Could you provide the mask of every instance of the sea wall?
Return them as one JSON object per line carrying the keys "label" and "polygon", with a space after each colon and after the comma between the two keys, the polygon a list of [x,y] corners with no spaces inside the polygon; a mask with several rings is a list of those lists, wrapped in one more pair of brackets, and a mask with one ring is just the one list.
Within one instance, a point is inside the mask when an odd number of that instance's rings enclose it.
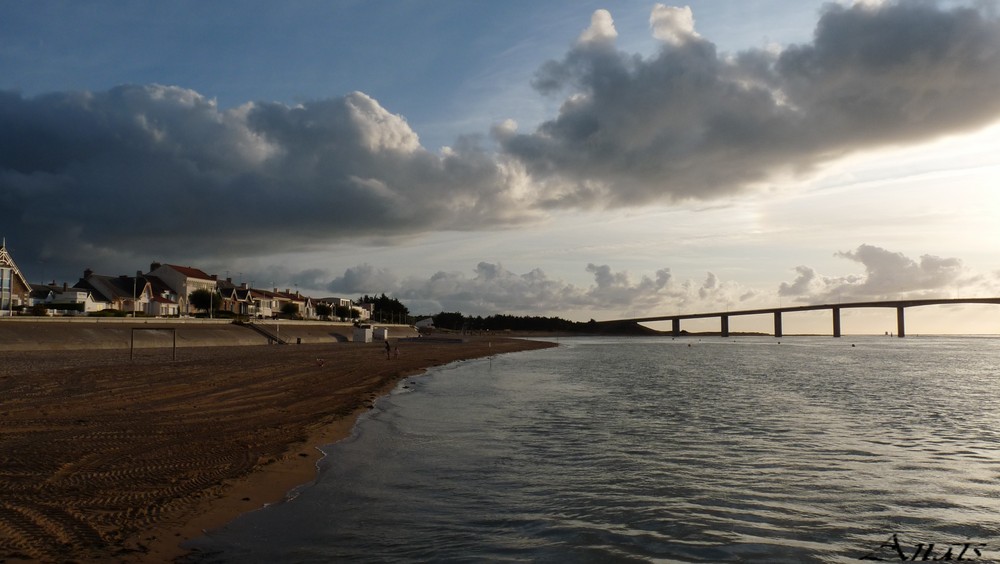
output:
{"label": "sea wall", "polygon": [[[0,318],[0,351],[38,350],[127,349],[133,346],[133,336],[135,348],[171,347],[176,336],[176,347],[268,345],[269,340],[267,336],[249,327],[237,325],[228,320],[171,319],[75,318]],[[349,342],[353,333],[353,325],[346,323],[319,322],[270,321],[258,324],[265,332],[278,336],[282,340],[293,345],[299,343],[305,344]],[[416,332],[412,327],[389,325],[389,339],[417,336]]]}

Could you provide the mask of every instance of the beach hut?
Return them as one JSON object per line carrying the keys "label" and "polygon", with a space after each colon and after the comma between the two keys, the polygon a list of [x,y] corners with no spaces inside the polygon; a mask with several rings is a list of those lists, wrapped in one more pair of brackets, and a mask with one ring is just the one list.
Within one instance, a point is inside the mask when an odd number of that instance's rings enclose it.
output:
{"label": "beach hut", "polygon": [[363,325],[355,327],[353,335],[353,342],[366,343],[371,343],[373,339],[373,328],[369,325]]}

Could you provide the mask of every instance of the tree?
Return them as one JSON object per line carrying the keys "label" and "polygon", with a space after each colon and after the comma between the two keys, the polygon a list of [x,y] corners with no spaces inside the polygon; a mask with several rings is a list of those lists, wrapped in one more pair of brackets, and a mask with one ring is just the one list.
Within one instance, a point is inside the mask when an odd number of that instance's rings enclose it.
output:
{"label": "tree", "polygon": [[199,289],[190,293],[188,297],[190,304],[196,308],[207,312],[213,309],[218,309],[222,302],[222,296],[216,291],[212,291],[205,289]]}
{"label": "tree", "polygon": [[333,312],[333,308],[329,304],[323,303],[317,304],[315,309],[317,315],[324,319],[328,319]]}
{"label": "tree", "polygon": [[352,317],[356,312],[349,306],[340,305],[336,307],[335,313],[337,317],[343,319],[347,319]]}
{"label": "tree", "polygon": [[435,327],[443,329],[457,330],[461,330],[465,323],[465,317],[459,312],[442,312],[433,316],[433,322]]}
{"label": "tree", "polygon": [[372,315],[372,319],[383,321],[405,322],[409,313],[409,309],[396,299],[387,297],[384,293],[377,297],[365,295],[357,302],[359,305],[367,303],[374,304]]}

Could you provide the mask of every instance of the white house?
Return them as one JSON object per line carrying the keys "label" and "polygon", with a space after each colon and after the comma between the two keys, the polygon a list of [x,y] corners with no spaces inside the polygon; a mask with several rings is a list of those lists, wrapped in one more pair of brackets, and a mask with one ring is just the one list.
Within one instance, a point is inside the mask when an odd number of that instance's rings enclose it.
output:
{"label": "white house", "polygon": [[107,308],[107,302],[96,300],[90,290],[83,288],[70,287],[65,283],[58,285],[53,282],[52,284],[32,285],[32,294],[31,305],[45,305],[51,314],[74,315],[82,315]]}
{"label": "white house", "polygon": [[192,313],[188,298],[191,293],[197,290],[206,290],[214,293],[217,288],[217,282],[215,278],[198,269],[192,267],[155,263],[150,264],[149,276],[153,276],[159,278],[176,294],[179,311],[181,315],[188,315]]}
{"label": "white house", "polygon": [[0,316],[11,316],[16,308],[27,304],[31,288],[8,253],[4,239],[0,247]]}

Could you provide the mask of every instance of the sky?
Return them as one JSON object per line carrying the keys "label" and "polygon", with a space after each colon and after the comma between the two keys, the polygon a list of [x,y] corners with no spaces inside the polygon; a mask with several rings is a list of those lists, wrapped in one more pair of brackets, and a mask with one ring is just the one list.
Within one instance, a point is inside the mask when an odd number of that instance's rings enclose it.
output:
{"label": "sky", "polygon": [[[678,6],[636,1],[244,1],[144,3],[0,0],[0,234],[29,282],[75,282],[86,268],[109,275],[146,271],[153,261],[194,267],[261,288],[287,288],[320,297],[387,293],[416,313],[546,315],[579,321],[883,299],[1000,296],[1000,2],[986,1],[825,2],[801,0],[697,1]],[[1000,333],[1000,313],[994,305],[908,309],[908,333]],[[844,333],[879,333],[895,329],[894,310],[844,311]],[[830,332],[830,320],[816,313],[785,317],[784,332]],[[731,321],[733,331],[770,330],[770,318],[747,317]]]}

